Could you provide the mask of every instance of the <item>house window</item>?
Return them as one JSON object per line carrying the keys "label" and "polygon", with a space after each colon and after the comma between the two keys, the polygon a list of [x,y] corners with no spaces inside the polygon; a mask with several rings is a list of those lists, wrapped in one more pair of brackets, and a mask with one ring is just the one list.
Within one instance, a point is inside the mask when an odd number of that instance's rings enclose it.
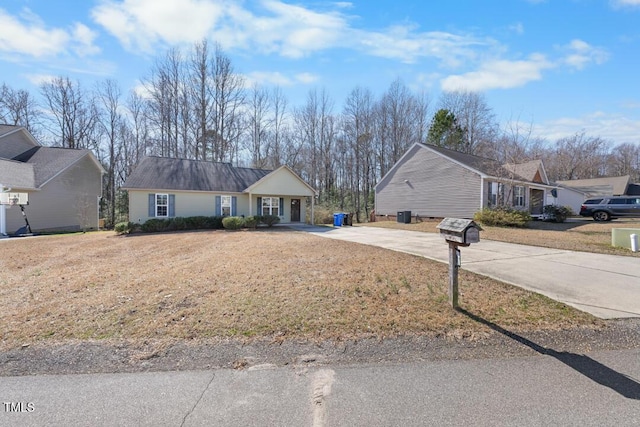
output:
{"label": "house window", "polygon": [[221,196],[221,215],[224,216],[231,216],[232,208],[232,196]]}
{"label": "house window", "polygon": [[494,182],[488,182],[489,192],[489,206],[496,206],[503,203],[504,188],[502,183]]}
{"label": "house window", "polygon": [[525,187],[523,186],[515,186],[514,189],[514,207],[524,207],[525,205]]}
{"label": "house window", "polygon": [[272,215],[279,216],[280,214],[279,210],[280,200],[278,197],[262,197],[262,215]]}
{"label": "house window", "polygon": [[168,194],[155,194],[155,209],[156,217],[168,217],[168,208],[169,198]]}

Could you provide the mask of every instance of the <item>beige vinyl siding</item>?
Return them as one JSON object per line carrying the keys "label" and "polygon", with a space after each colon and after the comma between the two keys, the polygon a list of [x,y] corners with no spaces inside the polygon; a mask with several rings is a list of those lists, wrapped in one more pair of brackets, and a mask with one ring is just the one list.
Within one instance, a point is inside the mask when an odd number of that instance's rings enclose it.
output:
{"label": "beige vinyl siding", "polygon": [[[150,219],[148,215],[148,195],[157,193],[168,194],[173,194],[175,197],[175,217],[203,216],[215,216],[215,197],[219,195],[229,195],[237,197],[237,216],[241,216],[258,215],[257,206],[259,196],[252,196],[251,201],[251,210],[249,207],[249,194],[234,193],[190,192],[166,190],[129,190],[129,220],[133,222],[143,223]],[[280,214],[282,223],[288,223],[291,219],[291,198],[297,198],[301,200],[301,221],[304,221],[306,214],[306,201],[304,197],[288,197],[283,197],[284,212]],[[271,197],[282,197],[276,194]]]}
{"label": "beige vinyl siding", "polygon": [[175,195],[175,217],[206,216],[215,216],[215,195],[228,195],[237,196],[237,208],[239,216],[243,210],[248,210],[248,196],[228,193],[190,192],[167,190],[129,190],[129,220],[133,222],[143,223],[152,217],[148,217],[149,202],[148,195],[158,193]]}
{"label": "beige vinyl siding", "polygon": [[250,187],[249,191],[253,194],[275,195],[284,196],[314,196],[313,191],[306,185],[299,178],[286,168],[282,168],[271,173],[254,185]]}
{"label": "beige vinyl siding", "polygon": [[426,147],[414,145],[398,164],[392,169],[376,187],[376,215],[395,215],[399,211],[411,210],[412,215],[441,218],[446,217],[472,218],[475,212],[479,210],[481,202],[481,176],[477,173],[448,159]]}
{"label": "beige vinyl siding", "polygon": [[[40,191],[29,193],[29,205],[24,208],[33,231],[60,230],[96,229],[98,225],[98,198],[101,194],[101,173],[93,161],[89,156],[85,156],[65,171],[41,187]],[[7,230],[12,233],[26,224],[18,207],[13,207],[7,211]]]}

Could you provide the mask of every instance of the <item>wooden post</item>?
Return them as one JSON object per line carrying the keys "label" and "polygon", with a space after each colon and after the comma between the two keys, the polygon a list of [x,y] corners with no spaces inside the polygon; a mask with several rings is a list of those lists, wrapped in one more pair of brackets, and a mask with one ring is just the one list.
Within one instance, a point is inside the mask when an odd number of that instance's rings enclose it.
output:
{"label": "wooden post", "polygon": [[449,247],[449,300],[451,305],[454,309],[458,308],[458,246],[456,242],[448,241]]}

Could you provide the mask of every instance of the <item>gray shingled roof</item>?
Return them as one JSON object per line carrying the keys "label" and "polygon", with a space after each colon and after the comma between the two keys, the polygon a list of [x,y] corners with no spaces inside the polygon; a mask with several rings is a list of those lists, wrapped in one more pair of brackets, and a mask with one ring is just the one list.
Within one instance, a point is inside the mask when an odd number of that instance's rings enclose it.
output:
{"label": "gray shingled roof", "polygon": [[15,161],[3,159],[0,159],[0,182],[2,185],[21,190],[34,189],[36,188],[35,182],[33,165],[31,165]]}
{"label": "gray shingled roof", "polygon": [[[519,172],[528,172],[528,166],[521,170],[520,165],[515,168],[511,165],[501,165],[498,161],[460,152],[453,150],[429,144],[421,144],[452,159],[462,164],[489,176],[498,177],[509,177],[515,174],[518,180],[532,182],[535,174],[528,176],[522,176]],[[522,165],[534,164],[541,161],[528,162]]]}
{"label": "gray shingled roof", "polygon": [[13,160],[33,165],[36,186],[39,187],[44,184],[59,173],[72,165],[83,157],[91,152],[85,149],[76,149],[45,147],[35,147],[13,158]]}
{"label": "gray shingled roof", "polygon": [[6,124],[0,124],[0,136],[1,136],[10,132],[14,131],[20,127]]}
{"label": "gray shingled roof", "polygon": [[593,196],[602,195],[625,195],[630,182],[630,175],[623,175],[625,176],[611,177],[607,177],[588,179],[557,181],[557,184],[567,187],[573,188]]}
{"label": "gray shingled roof", "polygon": [[203,161],[150,156],[144,158],[138,165],[127,179],[122,189],[150,189],[231,192],[239,193],[273,171],[258,169],[235,167],[228,163],[218,163]]}
{"label": "gray shingled roof", "polygon": [[[513,164],[505,164],[503,167],[522,178],[528,181],[533,181],[542,164],[542,160],[534,160],[523,163]],[[542,175],[541,178],[544,182],[544,178]]]}

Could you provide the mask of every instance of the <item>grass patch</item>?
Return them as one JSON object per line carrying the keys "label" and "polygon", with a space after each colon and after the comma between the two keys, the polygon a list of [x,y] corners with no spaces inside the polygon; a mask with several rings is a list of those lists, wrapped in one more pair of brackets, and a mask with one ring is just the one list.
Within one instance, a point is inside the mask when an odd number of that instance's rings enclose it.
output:
{"label": "grass patch", "polygon": [[[354,339],[374,336],[379,338],[414,334],[447,335],[461,331],[488,332],[488,328],[451,309],[447,302],[448,271],[446,265],[411,255],[279,229],[265,229],[250,233],[210,231],[121,236],[102,232],[11,241],[0,244],[0,257],[3,269],[3,285],[0,289],[0,349],[16,348],[24,344],[90,340],[121,339],[141,343],[149,339],[170,341],[233,337],[242,339],[271,338],[275,340],[296,339]],[[577,325],[601,325],[600,321],[586,314],[527,291],[463,271],[460,275],[460,300],[463,307],[489,321],[517,331],[566,328]]]}

